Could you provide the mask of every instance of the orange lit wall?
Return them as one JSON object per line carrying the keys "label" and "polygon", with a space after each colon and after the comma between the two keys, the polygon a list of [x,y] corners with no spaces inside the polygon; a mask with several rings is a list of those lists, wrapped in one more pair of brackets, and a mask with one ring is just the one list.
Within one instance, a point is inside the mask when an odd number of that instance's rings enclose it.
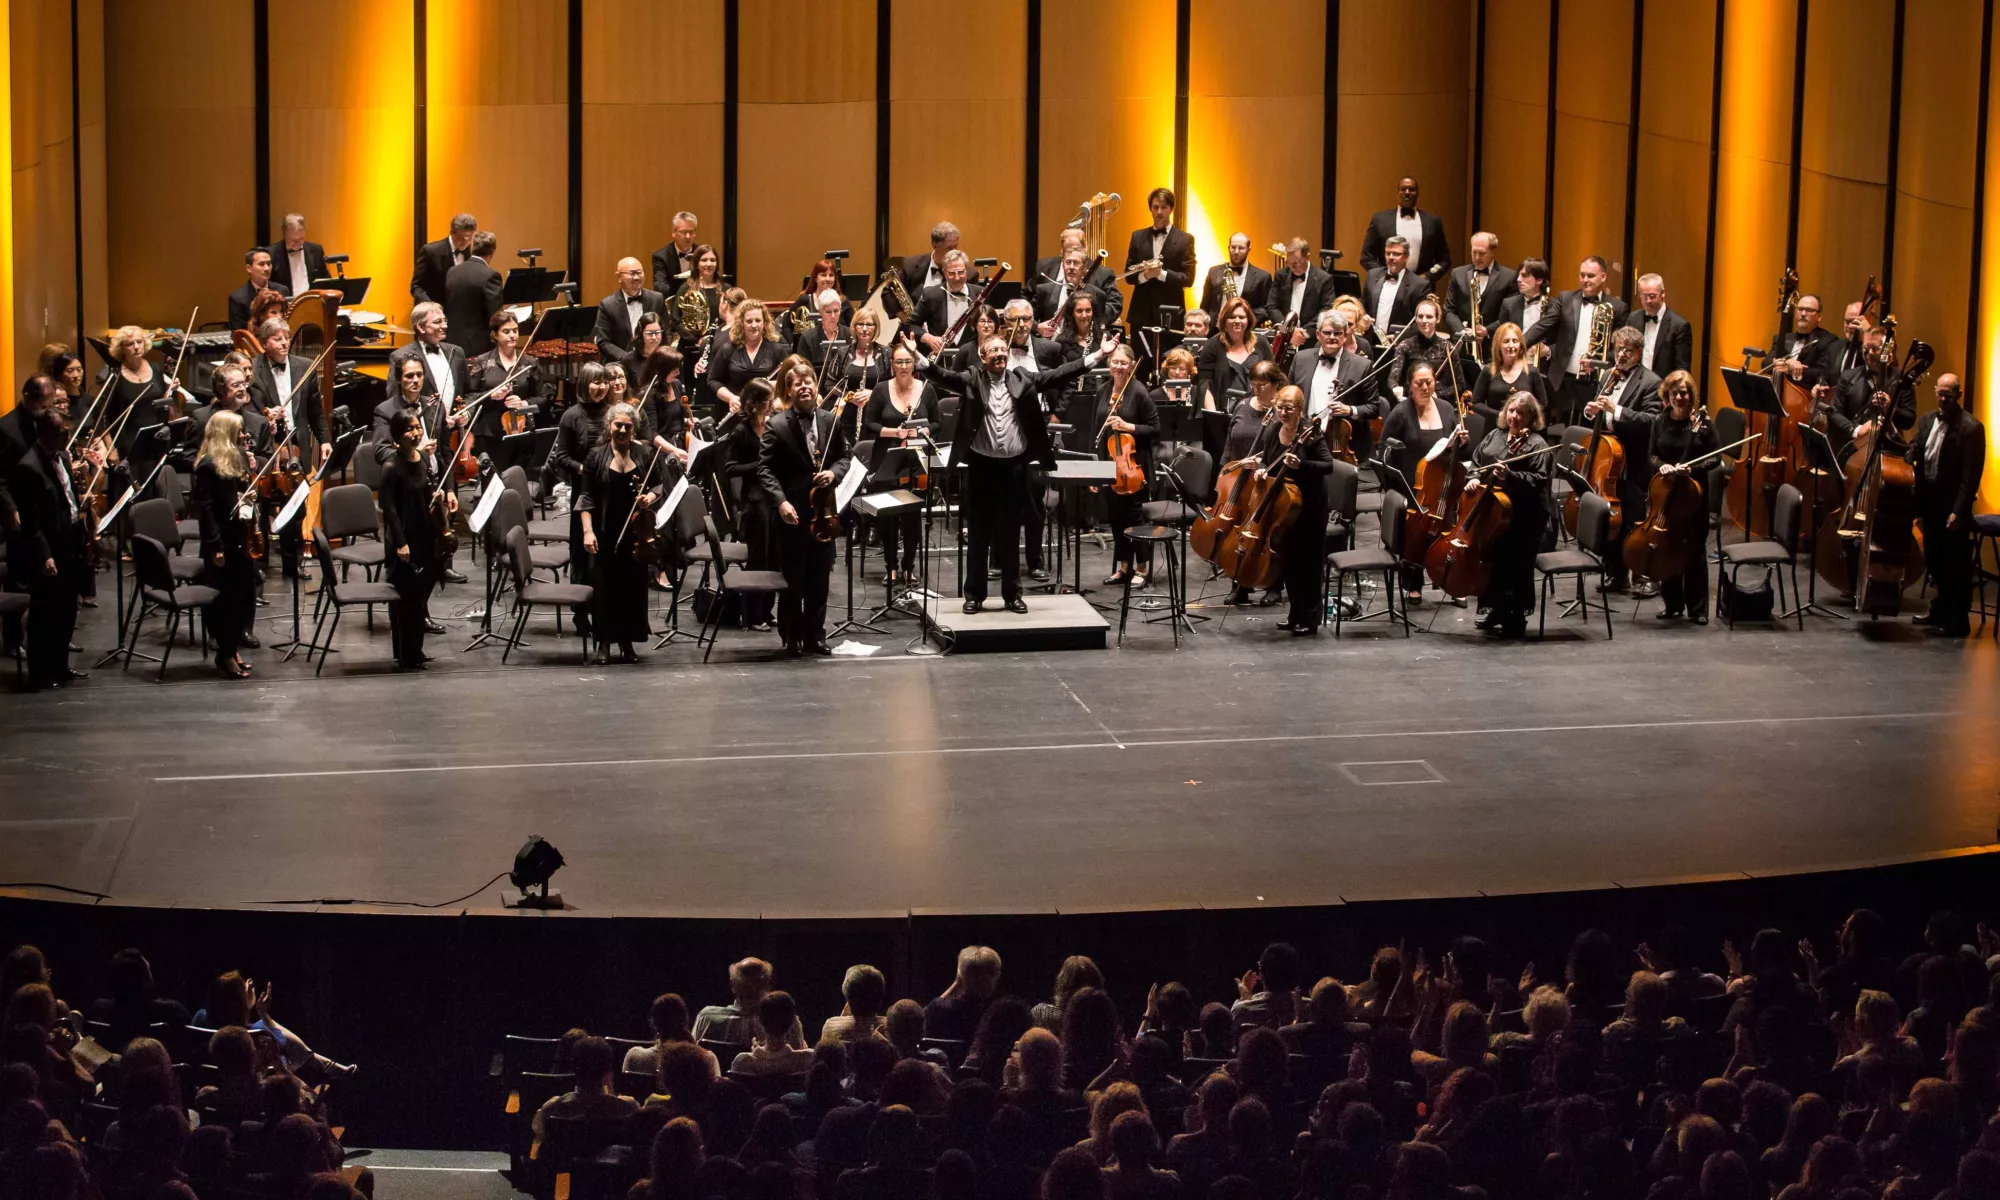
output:
{"label": "orange lit wall", "polygon": [[[1783,270],[1789,190],[1792,77],[1795,9],[1791,5],[1740,3],[1725,6],[1724,57],[1714,289],[1713,369],[1739,361],[1742,346],[1767,346],[1777,326],[1777,285]],[[1713,396],[1723,395],[1720,377],[1712,368],[1708,386]]]}
{"label": "orange lit wall", "polygon": [[1635,209],[1633,261],[1626,266],[1633,280],[1643,273],[1659,273],[1666,282],[1669,305],[1695,324],[1698,362],[1700,331],[1704,329],[1703,284],[1707,271],[1706,202],[1710,173],[1711,78],[1714,50],[1715,0],[1686,0],[1673,4],[1647,5],[1643,68],[1645,79],[1669,78],[1679,81],[1678,86],[1641,88],[1638,185],[1632,199]]}
{"label": "orange lit wall", "polygon": [[1987,438],[1986,466],[1981,489],[1981,508],[1987,512],[2000,510],[2000,153],[1995,145],[1994,122],[2000,114],[2000,88],[1986,96],[1988,137],[1984,186],[1986,199],[1982,246],[1981,289],[1978,302],[1976,361],[1972,409],[1984,426]]}
{"label": "orange lit wall", "polygon": [[[1631,49],[1634,8],[1631,0],[1599,0],[1561,5],[1555,153],[1557,186],[1554,196],[1554,238],[1549,250],[1556,285],[1573,288],[1577,267],[1584,256],[1596,254],[1615,264],[1612,287],[1622,289],[1628,264],[1621,263],[1626,205],[1626,159],[1630,122]],[[1696,90],[1696,86],[1669,88],[1678,94]],[[1700,80],[1698,65],[1690,74]]]}
{"label": "orange lit wall", "polygon": [[[1510,263],[1549,252],[1542,237],[1545,187],[1549,0],[1519,0],[1504,5],[1488,4],[1485,40],[1486,74],[1484,117],[1481,226],[1500,236],[1503,256]],[[1559,273],[1554,277],[1559,284],[1566,276]]]}
{"label": "orange lit wall", "polygon": [[[1469,207],[1468,159],[1473,5],[1462,0],[1342,0],[1341,12],[1338,171],[1336,190],[1336,233],[1346,269],[1358,270],[1362,234],[1373,212],[1395,206],[1397,179],[1412,174],[1421,184],[1421,208],[1440,214],[1449,235],[1455,263],[1464,261]],[[1512,10],[1521,6],[1512,2],[1488,8]]]}

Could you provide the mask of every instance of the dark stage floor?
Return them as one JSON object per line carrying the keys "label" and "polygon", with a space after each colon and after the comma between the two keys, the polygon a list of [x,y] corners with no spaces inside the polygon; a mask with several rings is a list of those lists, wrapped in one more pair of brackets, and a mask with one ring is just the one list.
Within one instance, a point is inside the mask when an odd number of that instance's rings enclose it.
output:
{"label": "dark stage floor", "polygon": [[[502,668],[497,648],[464,655],[461,620],[424,676],[388,674],[387,632],[351,619],[325,679],[259,650],[250,684],[215,680],[194,650],[179,651],[166,683],[108,668],[64,692],[0,696],[0,880],[57,883],[137,904],[235,904],[313,898],[446,900],[504,868],[527,832],[545,834],[569,857],[559,882],[571,903],[594,915],[1100,911],[1135,907],[1317,904],[1365,898],[1515,892],[1890,861],[1995,841],[2000,753],[2000,650],[1991,639],[1932,641],[1904,626],[1866,634],[1847,622],[1809,619],[1807,629],[1664,627],[1620,597],[1616,641],[1571,619],[1544,644],[1492,644],[1471,629],[1471,611],[1443,608],[1433,631],[1404,640],[1374,621],[1342,640],[1297,641],[1273,629],[1284,609],[1232,610],[1174,651],[1163,624],[1136,629],[1121,651],[915,658],[902,655],[912,626],[896,621],[880,658],[769,662],[752,634],[726,634],[711,666],[687,645],[652,654],[645,665],[583,668],[540,618],[527,657]],[[109,591],[80,639],[94,656],[109,643]],[[476,598],[461,587],[444,595],[447,616]],[[1106,564],[1090,550],[1084,578],[1102,577]]]}

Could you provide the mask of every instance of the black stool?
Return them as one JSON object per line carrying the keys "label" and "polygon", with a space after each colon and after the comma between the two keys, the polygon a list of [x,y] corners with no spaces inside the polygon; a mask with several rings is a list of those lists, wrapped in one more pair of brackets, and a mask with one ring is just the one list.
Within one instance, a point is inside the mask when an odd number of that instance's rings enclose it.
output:
{"label": "black stool", "polygon": [[[1972,582],[1977,591],[1977,601],[1982,628],[1986,624],[1990,615],[1994,617],[1994,636],[2000,640],[2000,604],[1989,606],[1986,589],[1988,581],[2000,583],[2000,514],[1980,514],[1973,517],[1974,536],[1972,540]],[[1986,566],[1986,551],[1989,546],[1993,547],[1995,566],[1991,571]]]}
{"label": "black stool", "polygon": [[[1138,548],[1142,548],[1156,562],[1164,561],[1165,565],[1168,607],[1167,618],[1173,629],[1174,645],[1178,647],[1182,621],[1186,621],[1184,588],[1174,548],[1181,537],[1179,529],[1165,525],[1156,525],[1128,527],[1123,535],[1135,545],[1135,558],[1140,557]],[[1126,573],[1120,599],[1118,644],[1122,646],[1130,607],[1132,573]]]}

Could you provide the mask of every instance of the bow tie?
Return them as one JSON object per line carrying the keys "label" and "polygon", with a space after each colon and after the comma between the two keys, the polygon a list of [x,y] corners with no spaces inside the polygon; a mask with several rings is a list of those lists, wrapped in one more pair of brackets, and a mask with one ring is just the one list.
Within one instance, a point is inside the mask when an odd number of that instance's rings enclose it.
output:
{"label": "bow tie", "polygon": [[1384,278],[1384,283],[1399,283],[1402,272],[1401,271],[1390,273],[1385,273]]}
{"label": "bow tie", "polygon": [[1659,321],[1659,315],[1649,313],[1644,315],[1643,320],[1644,323],[1655,323]]}

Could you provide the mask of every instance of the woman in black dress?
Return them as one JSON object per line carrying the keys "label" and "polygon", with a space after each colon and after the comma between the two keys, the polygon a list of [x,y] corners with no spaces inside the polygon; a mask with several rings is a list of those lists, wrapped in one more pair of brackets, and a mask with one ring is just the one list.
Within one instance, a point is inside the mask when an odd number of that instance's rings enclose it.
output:
{"label": "woman in black dress", "polygon": [[1410,375],[1420,363],[1431,365],[1435,377],[1448,385],[1454,376],[1450,367],[1456,344],[1455,339],[1439,331],[1441,311],[1437,303],[1427,297],[1417,303],[1410,326],[1395,345],[1388,370],[1383,376],[1379,392],[1390,407],[1408,393]]}
{"label": "woman in black dress", "polygon": [[621,403],[609,407],[604,423],[606,438],[594,448],[583,469],[584,485],[577,506],[585,550],[592,556],[592,626],[597,642],[596,662],[609,663],[609,646],[616,641],[623,662],[640,661],[632,643],[650,636],[648,613],[648,563],[642,560],[638,549],[651,532],[652,508],[665,493],[667,471],[678,470],[672,458],[636,438],[638,418],[632,405]]}
{"label": "woman in black dress", "polygon": [[1127,496],[1107,487],[1103,493],[1113,534],[1114,567],[1105,584],[1122,584],[1129,574],[1135,587],[1146,587],[1150,568],[1150,545],[1143,556],[1125,531],[1141,523],[1141,507],[1149,499],[1153,480],[1153,452],[1159,420],[1156,402],[1146,386],[1135,378],[1137,355],[1129,343],[1121,342],[1111,350],[1107,363],[1110,373],[1110,389],[1102,406],[1095,449],[1099,457],[1111,458],[1110,439],[1117,434],[1130,434],[1134,442],[1134,455],[1144,476],[1144,487]]}
{"label": "woman in black dress", "polygon": [[152,343],[147,331],[137,326],[124,326],[113,333],[109,347],[118,364],[99,425],[111,433],[113,448],[130,469],[134,482],[146,481],[170,445],[168,432],[161,428],[141,439],[141,432],[169,420],[175,400],[185,394],[168,374],[147,359]]}
{"label": "woman in black dress", "polygon": [[[1682,369],[1669,374],[1657,389],[1664,408],[1660,413],[1641,415],[1650,424],[1649,459],[1654,474],[1669,474],[1687,470],[1681,464],[1716,451],[1720,442],[1697,397],[1692,374]],[[1697,626],[1708,622],[1708,559],[1705,548],[1709,518],[1706,505],[1686,527],[1687,564],[1680,576],[1660,581],[1659,594],[1664,604],[1659,620],[1675,620],[1684,616]],[[1643,519],[1643,514],[1628,514],[1627,527],[1636,527]],[[1708,485],[1705,469],[1698,465],[1696,479],[1705,489]]]}
{"label": "woman in black dress", "polygon": [[941,351],[937,360],[945,370],[962,374],[970,372],[978,361],[977,347],[990,337],[1003,335],[1003,324],[999,311],[987,304],[982,303],[974,309],[972,322],[973,335],[965,338],[960,346]]}
{"label": "woman in black dress", "polygon": [[[840,418],[840,423],[850,443],[855,442],[869,395],[892,373],[889,349],[878,341],[879,325],[875,314],[871,309],[856,313],[850,327],[851,345],[840,380],[828,388],[829,393],[843,390],[852,395]],[[830,406],[839,398],[830,393],[823,402]]]}
{"label": "woman in black dress", "polygon": [[842,294],[839,266],[832,260],[823,258],[815,262],[808,284],[795,298],[787,312],[787,320],[792,323],[794,332],[802,336],[819,322],[823,314],[819,306],[819,299],[826,291],[832,291],[839,300],[837,324],[841,327],[848,327],[855,312],[854,304]]}
{"label": "woman in black dress", "polygon": [[1096,300],[1091,292],[1076,289],[1072,293],[1057,317],[1058,325],[1054,340],[1062,353],[1064,362],[1081,357],[1096,349],[1102,338],[1102,333],[1096,322]]}
{"label": "woman in black dress", "polygon": [[468,363],[469,388],[473,396],[491,393],[480,405],[471,427],[476,453],[490,456],[499,471],[517,464],[517,457],[503,442],[511,422],[532,430],[538,423],[545,398],[539,362],[524,353],[519,324],[513,313],[501,308],[489,322],[495,348]]}
{"label": "woman in black dress", "polygon": [[[1275,435],[1275,408],[1277,394],[1288,382],[1274,362],[1262,361],[1249,372],[1250,395],[1235,406],[1219,462],[1218,474],[1230,464],[1246,459],[1261,458],[1265,447]],[[1243,605],[1250,601],[1251,589],[1237,584],[1224,603],[1228,605]],[[1266,603],[1275,603],[1276,588],[1266,595]]]}
{"label": "woman in black dress", "polygon": [[[890,377],[874,387],[862,414],[860,440],[874,442],[874,461],[869,464],[872,469],[889,450],[906,447],[922,450],[923,443],[907,423],[917,420],[929,422],[934,428],[938,419],[937,396],[931,384],[915,376],[915,351],[905,342],[894,347],[889,354]],[[907,582],[914,576],[921,537],[921,512],[914,511],[886,520],[879,525],[887,583]]]}
{"label": "woman in black dress", "polygon": [[1545,375],[1527,361],[1525,336],[1520,326],[1510,321],[1494,327],[1491,340],[1492,356],[1489,365],[1481,370],[1472,387],[1471,407],[1485,419],[1488,429],[1497,428],[1499,413],[1514,392],[1523,391],[1533,395],[1545,408],[1549,399]]}
{"label": "woman in black dress", "polygon": [[1259,455],[1264,473],[1282,466],[1298,488],[1300,501],[1296,519],[1287,533],[1283,550],[1283,585],[1290,598],[1288,620],[1279,626],[1299,637],[1315,635],[1323,619],[1324,542],[1329,505],[1326,483],[1332,468],[1332,459],[1323,436],[1307,436],[1302,419],[1306,400],[1301,389],[1289,384],[1277,391],[1273,410],[1277,419],[1274,435],[1264,441]]}
{"label": "woman in black dress", "polygon": [[[737,407],[717,426],[717,461],[722,465],[721,498],[733,520],[737,538],[748,547],[747,570],[779,570],[777,513],[766,492],[757,482],[764,432],[773,409],[776,392],[771,380],[759,376],[746,383]],[[767,593],[745,596],[743,619],[746,629],[771,630],[774,598]]]}
{"label": "woman in black dress", "polygon": [[1254,315],[1246,300],[1238,297],[1224,304],[1219,314],[1216,334],[1203,347],[1198,358],[1199,374],[1205,379],[1214,398],[1213,407],[1228,411],[1236,402],[1236,397],[1249,391],[1251,374],[1257,365],[1271,360],[1271,354],[1254,332]]}
{"label": "woman in black dress", "polygon": [[734,411],[739,405],[742,392],[752,380],[772,376],[784,355],[781,347],[770,338],[768,313],[761,301],[748,300],[734,308],[729,329],[729,343],[726,355],[718,353],[719,363],[712,362],[710,368],[717,396],[728,409]]}
{"label": "woman in black dress", "polygon": [[[378,489],[388,579],[400,597],[390,608],[398,670],[422,669],[429,658],[422,651],[429,616],[427,602],[441,567],[431,501],[436,482],[421,447],[422,427],[414,411],[396,412],[388,422],[395,449],[393,457],[384,465]],[[451,489],[443,491],[447,506],[455,510],[456,500]]]}
{"label": "woman in black dress", "polygon": [[[1547,453],[1480,473],[1485,483],[1501,488],[1511,502],[1511,522],[1491,550],[1492,580],[1482,602],[1488,614],[1477,622],[1479,628],[1504,637],[1522,637],[1535,603],[1533,564],[1548,518],[1547,495],[1550,473]],[[1545,449],[1548,444],[1539,432],[1544,422],[1541,406],[1530,393],[1516,392],[1502,409],[1499,426],[1487,434],[1474,453],[1475,466],[1485,466]]]}
{"label": "woman in black dress", "polygon": [[629,380],[636,385],[644,364],[653,353],[669,342],[664,321],[660,313],[642,313],[635,329],[631,348],[621,353],[615,360],[623,366]]}
{"label": "woman in black dress", "polygon": [[[604,363],[587,362],[577,371],[577,401],[564,412],[558,424],[557,439],[547,459],[547,470],[568,485],[570,505],[570,548],[569,581],[574,584],[588,584],[592,577],[591,557],[585,544],[579,501],[585,490],[584,472],[592,452],[603,438],[603,426],[608,411],[609,377]],[[572,610],[580,636],[590,634],[590,608],[578,605]]]}
{"label": "woman in black dress", "polygon": [[[1381,454],[1390,471],[1384,473],[1384,486],[1394,486],[1415,503],[1414,490],[1418,464],[1427,460],[1439,443],[1451,439],[1459,427],[1457,410],[1438,401],[1435,372],[1428,363],[1418,363],[1412,370],[1406,396],[1385,418],[1382,431],[1384,440],[1395,439],[1402,444]],[[1401,582],[1407,603],[1420,603],[1425,570],[1420,556],[1415,560],[1405,557],[1401,570]],[[1442,456],[1455,452],[1448,448],[1437,452]]]}
{"label": "woman in black dress", "polygon": [[242,419],[233,411],[222,410],[209,416],[194,470],[189,503],[200,526],[204,583],[218,591],[217,598],[204,609],[204,624],[216,647],[215,666],[219,673],[232,678],[248,677],[252,669],[240,659],[239,648],[254,605],[259,566],[250,554],[249,537],[258,517],[255,495],[247,490],[255,468],[241,443],[244,439]]}
{"label": "woman in black dress", "polygon": [[[712,325],[727,321],[720,307],[723,289],[719,276],[720,253],[711,245],[702,243],[694,248],[694,271],[677,284],[673,296],[677,298],[691,291],[701,295]],[[673,323],[679,336],[682,355],[698,358],[703,344],[700,334],[680,328],[678,319]]]}

